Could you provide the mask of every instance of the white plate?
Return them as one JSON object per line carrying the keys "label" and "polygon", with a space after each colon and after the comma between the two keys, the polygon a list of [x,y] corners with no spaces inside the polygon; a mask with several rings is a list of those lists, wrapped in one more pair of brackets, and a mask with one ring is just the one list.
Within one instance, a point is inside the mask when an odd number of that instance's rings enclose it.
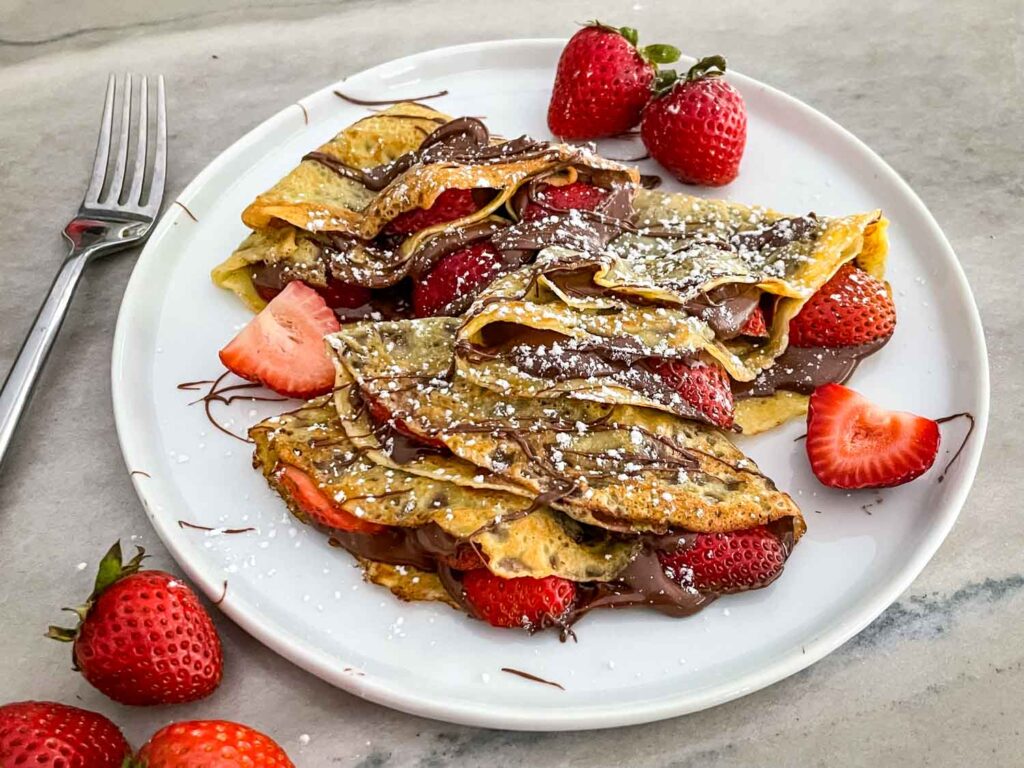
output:
{"label": "white plate", "polygon": [[[791,212],[849,213],[881,207],[892,221],[890,269],[900,320],[894,339],[856,373],[854,386],[887,406],[938,416],[971,410],[979,422],[967,449],[940,485],[937,468],[915,483],[888,491],[847,494],[823,489],[811,475],[800,443],[801,423],[744,442],[743,448],[802,506],[810,527],[779,581],[765,590],[724,599],[693,619],[673,620],[643,611],[594,613],[579,624],[579,643],[560,644],[554,632],[536,636],[488,627],[440,604],[402,604],[381,588],[363,583],[348,554],[329,548],[321,534],[292,522],[283,505],[250,466],[250,448],[211,429],[202,412],[176,384],[218,374],[217,351],[250,316],[233,295],[212,286],[207,273],[245,236],[238,214],[249,201],[294,166],[300,156],[367,112],[332,95],[332,87],[369,99],[414,97],[448,88],[450,95],[430,103],[451,114],[483,115],[496,133],[546,135],[545,108],[562,40],[525,40],[474,44],[432,51],[379,66],[311,95],[299,106],[291,105],[242,138],[201,173],[179,197],[199,222],[173,204],[157,226],[132,275],[117,324],[112,366],[114,411],[125,459],[133,480],[154,527],[187,574],[213,600],[227,590],[221,608],[247,631],[295,663],[352,693],[407,712],[467,724],[519,729],[557,730],[609,727],[655,720],[710,707],[771,684],[817,661],[867,625],[909,585],[947,535],[965,499],[979,460],[988,414],[988,367],[979,316],[957,259],[929,212],[896,173],[855,137],[804,104],[751,79],[730,73],[749,109],[749,139],[739,181],[715,194]],[[239,430],[283,406],[237,403],[227,410]],[[177,526],[179,519],[210,526],[257,527],[257,533],[215,536]],[[500,667],[513,667],[562,683],[564,692],[502,673]],[[963,422],[945,425],[941,466],[964,433]]]}

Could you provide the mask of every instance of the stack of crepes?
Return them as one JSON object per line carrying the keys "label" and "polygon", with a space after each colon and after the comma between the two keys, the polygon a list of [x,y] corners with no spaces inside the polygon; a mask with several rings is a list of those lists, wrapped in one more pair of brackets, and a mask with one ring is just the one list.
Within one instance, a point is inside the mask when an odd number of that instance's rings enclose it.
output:
{"label": "stack of crepes", "polygon": [[[402,103],[347,128],[246,209],[243,218],[255,231],[213,275],[257,311],[288,281],[301,280],[327,297],[356,286],[365,291],[361,306],[336,307],[343,329],[326,340],[337,374],[335,392],[252,428],[256,464],[298,517],[323,529],[332,542],[354,553],[369,579],[405,599],[441,600],[475,613],[461,586],[462,573],[481,567],[502,578],[561,576],[578,586],[572,609],[539,623],[566,626],[595,606],[648,605],[672,615],[689,615],[722,592],[766,585],[760,582],[711,591],[663,565],[661,555],[693,547],[702,536],[766,530],[788,555],[806,527],[797,507],[734,446],[724,430],[762,431],[806,410],[806,394],[818,384],[846,379],[860,359],[882,346],[788,350],[788,325],[804,304],[848,261],[881,279],[886,255],[885,221],[878,212],[837,218],[783,215],[767,209],[641,189],[637,172],[573,146],[493,137],[474,118],[451,119],[420,105]],[[412,318],[407,293],[447,255],[483,240],[500,254],[500,268],[451,302],[438,317]],[[414,231],[401,225],[451,190],[474,190],[473,212]],[[575,183],[597,188],[596,202],[583,211],[545,203],[545,190]],[[709,403],[677,385],[679,375],[719,373],[727,386]],[[523,215],[528,206],[540,204],[543,215]]]}

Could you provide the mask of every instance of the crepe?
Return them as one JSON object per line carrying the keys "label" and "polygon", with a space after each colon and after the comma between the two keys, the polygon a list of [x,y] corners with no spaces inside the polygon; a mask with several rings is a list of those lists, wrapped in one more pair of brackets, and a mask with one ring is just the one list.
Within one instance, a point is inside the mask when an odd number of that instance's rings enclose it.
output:
{"label": "crepe", "polygon": [[[265,303],[252,283],[250,270],[257,265],[278,265],[287,271],[286,279],[299,279],[320,288],[332,279],[373,289],[395,285],[410,272],[419,253],[429,262],[445,249],[452,249],[489,233],[508,220],[497,217],[523,182],[542,177],[557,183],[571,183],[582,170],[592,182],[609,187],[638,181],[638,172],[572,145],[543,143],[524,137],[511,140],[492,139],[483,124],[474,118],[452,119],[425,106],[404,102],[354,124],[307,156],[288,175],[247,207],[242,220],[254,230],[229,259],[214,270],[213,281],[236,292],[252,308],[258,310]],[[424,228],[402,239],[377,237],[387,233],[386,225],[402,213],[431,207],[443,192],[456,189],[478,190],[483,195],[477,210],[466,216]]]}
{"label": "crepe", "polygon": [[[282,464],[302,471],[338,506],[363,521],[405,530],[436,526],[442,541],[472,545],[492,572],[505,578],[558,576],[576,581],[609,580],[625,567],[636,550],[638,543],[613,537],[598,529],[588,529],[561,513],[521,495],[476,489],[381,466],[368,459],[348,438],[327,396],[292,412],[263,421],[249,431],[256,445],[254,463],[299,519],[309,522],[288,484],[279,480]],[[347,545],[385,551],[393,544],[387,534],[366,534],[371,542],[328,528],[324,532]],[[400,535],[395,541],[395,548],[408,544]],[[395,580],[402,574],[391,573]]]}
{"label": "crepe", "polygon": [[[533,266],[496,280],[473,304],[458,332],[457,366],[469,381],[498,392],[531,397],[568,397],[657,408],[688,418],[705,417],[644,364],[648,361],[674,360],[721,365],[735,382],[750,382],[787,348],[789,322],[805,303],[844,264],[851,260],[878,277],[885,268],[886,222],[878,211],[839,218],[808,216],[794,218],[763,209],[683,195],[639,191],[633,202],[635,230],[616,238],[604,250],[587,252],[555,247],[542,250]],[[793,392],[742,405],[737,418],[745,432],[759,431],[799,409]],[[763,305],[772,319],[766,341],[743,337],[741,328],[751,312]]]}
{"label": "crepe", "polygon": [[[334,400],[346,431],[359,430],[351,388],[357,387],[361,396],[383,408],[405,432],[448,449],[454,457],[512,483],[512,490],[547,503],[585,524],[628,532],[664,531],[674,527],[696,532],[727,532],[792,517],[797,538],[805,527],[793,499],[781,492],[721,432],[671,414],[643,408],[564,399],[557,401],[507,396],[473,385],[455,370],[453,349],[459,321],[448,317],[425,320],[355,324],[327,338],[336,359],[339,388]],[[454,483],[463,482],[461,470],[447,476]],[[374,456],[393,467],[393,461],[379,451]],[[402,467],[413,474],[423,470],[414,463]]]}

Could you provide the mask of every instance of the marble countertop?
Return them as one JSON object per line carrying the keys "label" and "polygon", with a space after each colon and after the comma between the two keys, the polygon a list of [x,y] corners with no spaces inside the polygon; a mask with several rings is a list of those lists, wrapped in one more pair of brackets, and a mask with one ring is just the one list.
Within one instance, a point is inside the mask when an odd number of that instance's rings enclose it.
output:
{"label": "marble countertop", "polygon": [[399,714],[338,691],[273,654],[218,615],[228,661],[224,683],[212,698],[188,708],[136,710],[114,706],[71,671],[67,650],[41,638],[60,606],[86,591],[98,557],[116,535],[146,542],[155,567],[176,569],[143,516],[118,450],[110,404],[109,356],[116,313],[134,258],[123,254],[98,263],[87,273],[12,455],[0,478],[0,700],[55,699],[102,711],[119,722],[135,745],[171,718],[224,717],[252,724],[279,739],[300,766],[603,765],[722,767],[760,765],[1019,765],[1024,753],[1024,516],[1021,511],[1024,438],[1012,425],[1024,418],[1024,362],[1018,332],[1024,325],[1024,303],[1016,293],[1015,270],[1023,268],[1024,8],[1017,0],[934,2],[926,0],[877,0],[840,4],[785,0],[754,8],[743,2],[570,2],[464,3],[459,0],[365,1],[179,0],[148,4],[97,0],[60,4],[7,0],[0,5],[0,226],[5,233],[0,286],[0,371],[10,364],[64,252],[58,233],[79,199],[91,162],[100,95],[108,70],[162,71],[169,81],[171,161],[167,200],[239,135],[323,84],[383,60],[443,45],[506,37],[565,36],[576,22],[594,17],[638,27],[647,39],[664,38],[693,53],[725,52],[736,69],[787,91],[830,115],[873,147],[912,184],[939,220],[962,261],[980,306],[991,356],[993,409],[988,441],[976,484],[953,532],[912,588],[861,634],[816,665],[774,686],[712,710],[661,723],[596,733],[509,733],[448,725]]}

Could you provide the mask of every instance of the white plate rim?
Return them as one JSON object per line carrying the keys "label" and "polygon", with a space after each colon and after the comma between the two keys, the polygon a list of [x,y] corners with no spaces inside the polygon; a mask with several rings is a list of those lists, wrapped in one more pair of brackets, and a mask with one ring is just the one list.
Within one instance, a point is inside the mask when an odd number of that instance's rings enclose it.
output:
{"label": "white plate rim", "polygon": [[[701,710],[739,698],[781,680],[813,664],[855,636],[894,602],[922,571],[954,525],[975,478],[987,429],[990,401],[988,356],[979,312],[961,264],[934,217],[907,182],[865,143],[828,117],[794,97],[761,82],[730,70],[730,79],[744,87],[760,88],[827,131],[839,134],[879,170],[900,191],[942,247],[941,257],[949,263],[958,296],[970,310],[968,317],[978,392],[975,435],[960,460],[967,466],[957,477],[955,491],[912,556],[888,584],[825,632],[758,671],[697,692],[682,692],[676,697],[623,709],[546,712],[542,721],[524,707],[455,702],[382,681],[345,673],[336,659],[281,627],[267,628],[258,607],[229,594],[218,607],[241,628],[280,655],[330,683],[360,697],[411,714],[467,725],[518,730],[582,730],[624,726],[656,721]],[[142,433],[131,428],[132,403],[145,396],[127,386],[123,373],[129,368],[125,353],[134,319],[144,308],[147,269],[157,259],[160,241],[184,212],[169,203],[136,263],[126,287],[115,328],[111,368],[112,403],[118,437],[126,467],[144,466],[148,448]],[[133,474],[132,481],[154,529],[177,563],[212,602],[222,597],[222,577],[189,556],[182,532],[151,511],[156,504],[155,492]],[[383,62],[301,98],[298,103],[328,94],[343,81],[373,75],[388,68],[413,66],[437,58],[476,52],[505,52],[526,47],[565,46],[564,38],[523,38],[487,41],[438,48]],[[253,143],[285,120],[293,120],[293,103],[249,131],[210,162],[175,199],[187,202],[199,193],[227,158]]]}

